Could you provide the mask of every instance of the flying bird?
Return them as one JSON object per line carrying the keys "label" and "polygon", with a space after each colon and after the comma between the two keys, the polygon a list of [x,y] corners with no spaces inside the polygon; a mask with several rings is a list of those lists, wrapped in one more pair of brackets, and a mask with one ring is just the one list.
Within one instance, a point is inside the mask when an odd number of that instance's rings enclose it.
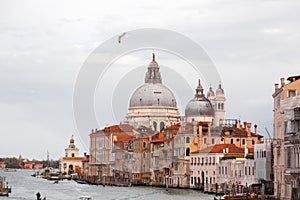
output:
{"label": "flying bird", "polygon": [[125,36],[126,32],[123,33],[123,34],[118,37],[118,43],[121,43],[121,38]]}

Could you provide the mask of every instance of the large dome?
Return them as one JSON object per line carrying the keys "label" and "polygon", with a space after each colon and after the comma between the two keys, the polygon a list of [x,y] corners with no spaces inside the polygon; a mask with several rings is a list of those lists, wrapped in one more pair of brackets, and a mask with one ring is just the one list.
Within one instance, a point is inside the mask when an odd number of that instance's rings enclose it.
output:
{"label": "large dome", "polygon": [[177,107],[175,98],[173,94],[167,87],[160,83],[154,83],[156,84],[150,83],[146,83],[141,86],[135,90],[135,91],[131,97],[130,102],[130,107],[151,106],[156,106],[173,107]]}
{"label": "large dome", "polygon": [[198,87],[197,87],[195,96],[187,105],[185,111],[185,116],[188,117],[194,117],[207,116],[212,117],[214,114],[213,106],[212,106],[211,102],[207,99],[203,93],[203,88],[200,83],[200,79],[199,82]]}

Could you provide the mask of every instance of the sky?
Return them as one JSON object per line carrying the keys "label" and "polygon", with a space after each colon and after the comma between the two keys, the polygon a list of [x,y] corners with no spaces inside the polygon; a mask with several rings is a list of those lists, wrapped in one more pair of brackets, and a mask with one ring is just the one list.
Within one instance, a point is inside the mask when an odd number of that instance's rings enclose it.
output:
{"label": "sky", "polygon": [[[300,64],[300,33],[299,18],[300,1],[287,0],[261,0],[245,1],[235,0],[223,1],[219,0],[185,1],[141,1],[137,0],[127,1],[28,1],[0,0],[0,153],[0,157],[21,156],[31,159],[46,159],[48,151],[51,159],[57,159],[64,155],[64,150],[68,145],[70,137],[74,134],[75,142],[82,154],[89,149],[80,140],[88,140],[89,133],[77,133],[72,108],[74,86],[80,69],[90,54],[105,41],[124,32],[142,28],[156,28],[172,30],[188,37],[200,45],[213,61],[221,77],[226,97],[226,118],[239,118],[243,121],[248,121],[258,125],[258,131],[267,137],[265,127],[272,134],[272,94],[274,90],[274,83],[279,83],[280,78],[299,74]],[[143,51],[122,57],[111,66],[134,65],[139,75],[135,81],[137,88],[143,81],[144,70],[151,59],[150,51]],[[162,75],[173,91],[176,86],[168,77],[177,75],[167,70],[167,66],[184,64],[178,59],[156,51],[158,62],[161,66]],[[181,115],[183,112],[186,101],[193,97],[193,88],[185,91],[183,100],[179,98]],[[101,113],[101,106],[106,106],[105,102],[101,102],[101,94],[97,93],[96,113]],[[126,114],[127,107],[123,106],[120,110],[114,111],[117,120]],[[100,118],[99,129],[108,124],[116,123],[114,120]],[[128,99],[116,97],[116,104],[128,105]],[[129,97],[136,87],[130,83],[131,93],[123,94]]]}

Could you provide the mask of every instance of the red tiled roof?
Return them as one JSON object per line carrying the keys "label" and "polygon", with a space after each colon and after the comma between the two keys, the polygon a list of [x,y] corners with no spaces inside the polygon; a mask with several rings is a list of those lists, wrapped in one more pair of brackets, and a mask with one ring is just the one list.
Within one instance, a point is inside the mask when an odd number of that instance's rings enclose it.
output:
{"label": "red tiled roof", "polygon": [[104,128],[103,131],[107,133],[108,132],[131,132],[133,129],[133,127],[127,124],[120,124],[122,125],[117,125],[109,126]]}
{"label": "red tiled roof", "polygon": [[83,161],[87,158],[83,157],[63,157],[62,160],[76,161]]}
{"label": "red tiled roof", "polygon": [[[224,127],[222,131],[222,135],[226,137],[225,132],[229,131],[227,132],[230,132],[230,136],[241,137],[247,137],[248,132],[246,130],[235,127]],[[251,132],[251,136],[254,137],[262,138],[264,136],[259,135],[261,134]]]}
{"label": "red tiled roof", "polygon": [[162,138],[158,139],[156,139],[151,141],[151,143],[163,143],[164,141],[164,139]]}
{"label": "red tiled roof", "polygon": [[223,149],[229,148],[228,149],[228,153],[244,153],[244,148],[240,148],[233,144],[217,144],[215,145],[214,145],[210,147],[205,148],[194,152],[192,152],[192,154],[197,153],[223,153]]}
{"label": "red tiled roof", "polygon": [[118,137],[117,138],[117,141],[127,141],[134,138],[134,136],[127,134],[112,134],[113,137],[113,141],[115,137],[114,136]]}

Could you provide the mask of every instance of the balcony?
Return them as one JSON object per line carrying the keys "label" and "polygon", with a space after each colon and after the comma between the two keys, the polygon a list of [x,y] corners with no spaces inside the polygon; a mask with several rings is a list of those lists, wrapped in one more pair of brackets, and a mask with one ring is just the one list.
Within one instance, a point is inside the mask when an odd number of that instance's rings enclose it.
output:
{"label": "balcony", "polygon": [[290,174],[300,174],[300,168],[287,168],[285,171],[285,173]]}

